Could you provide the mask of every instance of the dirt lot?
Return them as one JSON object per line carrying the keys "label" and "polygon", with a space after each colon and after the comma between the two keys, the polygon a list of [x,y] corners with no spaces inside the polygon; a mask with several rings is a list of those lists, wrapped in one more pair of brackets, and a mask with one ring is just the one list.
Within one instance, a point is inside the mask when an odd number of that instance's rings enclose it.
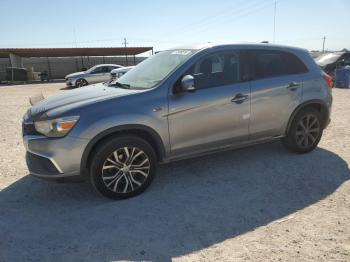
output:
{"label": "dirt lot", "polygon": [[326,131],[318,149],[308,155],[294,155],[285,151],[279,143],[267,144],[170,164],[160,168],[158,176],[147,192],[133,199],[115,202],[93,195],[88,184],[57,184],[39,180],[28,175],[24,159],[24,150],[21,139],[21,117],[29,106],[28,97],[43,91],[45,96],[58,92],[66,92],[61,84],[39,85],[0,86],[0,255],[0,261],[113,261],[118,260],[145,261],[350,261],[350,90],[335,89],[332,123]]}

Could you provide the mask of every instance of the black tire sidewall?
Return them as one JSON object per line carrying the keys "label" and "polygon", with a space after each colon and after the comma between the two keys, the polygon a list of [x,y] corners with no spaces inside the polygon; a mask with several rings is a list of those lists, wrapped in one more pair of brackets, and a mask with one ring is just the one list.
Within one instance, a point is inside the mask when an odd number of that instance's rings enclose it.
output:
{"label": "black tire sidewall", "polygon": [[[290,128],[285,138],[282,139],[283,144],[285,145],[287,149],[293,152],[301,154],[309,152],[315,149],[317,146],[322,136],[323,132],[323,122],[321,114],[317,110],[310,108],[308,109],[304,109],[297,113],[293,120]],[[317,117],[320,125],[320,131],[319,135],[314,144],[310,147],[306,148],[302,148],[297,144],[296,139],[295,133],[296,133],[297,126],[300,120],[308,114],[311,114]]]}
{"label": "black tire sidewall", "polygon": [[[141,138],[134,136],[120,136],[118,137],[114,137],[109,140],[103,142],[95,151],[93,155],[92,160],[90,167],[90,181],[94,189],[104,196],[109,198],[116,199],[123,199],[132,197],[140,194],[147,189],[147,188],[151,183],[155,175],[156,171],[157,163],[157,159],[154,151],[150,144]],[[150,170],[145,182],[138,188],[134,191],[127,193],[117,193],[112,191],[106,187],[102,179],[101,170],[104,163],[108,156],[117,149],[125,146],[133,146],[143,150],[148,157],[150,162]]]}
{"label": "black tire sidewall", "polygon": [[82,82],[84,84],[79,86],[76,84],[76,87],[78,88],[88,85],[88,83],[85,79],[81,78],[77,80],[76,79],[76,83],[78,82]]}

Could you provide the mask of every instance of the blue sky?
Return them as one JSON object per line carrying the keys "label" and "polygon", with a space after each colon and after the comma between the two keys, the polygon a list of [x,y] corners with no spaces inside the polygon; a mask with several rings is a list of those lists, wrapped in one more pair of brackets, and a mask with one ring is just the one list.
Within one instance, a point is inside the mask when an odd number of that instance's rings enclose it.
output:
{"label": "blue sky", "polygon": [[[216,43],[273,41],[273,28],[274,0],[222,0],[218,1],[206,0],[195,1],[173,0],[155,0],[151,1],[131,0],[122,0],[85,1],[79,0],[37,1],[0,0],[0,47],[61,47],[120,46],[125,36],[129,46],[154,46],[155,50],[159,50],[186,44],[211,42]],[[350,49],[350,0],[277,0],[276,25],[275,42],[307,48],[311,50],[322,48],[322,37],[326,35],[326,49],[333,50],[345,48]]]}

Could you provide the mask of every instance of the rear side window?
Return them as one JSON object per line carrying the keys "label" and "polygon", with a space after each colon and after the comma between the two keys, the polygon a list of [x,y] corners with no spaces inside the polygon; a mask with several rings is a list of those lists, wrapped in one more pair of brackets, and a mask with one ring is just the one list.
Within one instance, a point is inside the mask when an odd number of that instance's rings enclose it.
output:
{"label": "rear side window", "polygon": [[297,57],[289,52],[269,50],[255,50],[251,52],[253,60],[253,75],[255,79],[260,79],[287,75],[298,74],[308,72],[308,70],[304,63]]}

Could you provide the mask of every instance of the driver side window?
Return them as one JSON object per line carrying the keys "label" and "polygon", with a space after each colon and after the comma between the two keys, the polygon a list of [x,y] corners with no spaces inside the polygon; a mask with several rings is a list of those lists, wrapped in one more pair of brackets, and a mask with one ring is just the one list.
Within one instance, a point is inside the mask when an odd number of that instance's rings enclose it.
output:
{"label": "driver side window", "polygon": [[98,67],[96,68],[90,73],[94,74],[103,73],[104,71],[104,67]]}
{"label": "driver side window", "polygon": [[239,57],[237,53],[233,52],[229,52],[225,53],[220,53],[212,55],[206,56],[189,69],[185,75],[189,74],[193,76],[195,80],[196,89],[202,89],[215,87],[227,85],[239,82]]}

